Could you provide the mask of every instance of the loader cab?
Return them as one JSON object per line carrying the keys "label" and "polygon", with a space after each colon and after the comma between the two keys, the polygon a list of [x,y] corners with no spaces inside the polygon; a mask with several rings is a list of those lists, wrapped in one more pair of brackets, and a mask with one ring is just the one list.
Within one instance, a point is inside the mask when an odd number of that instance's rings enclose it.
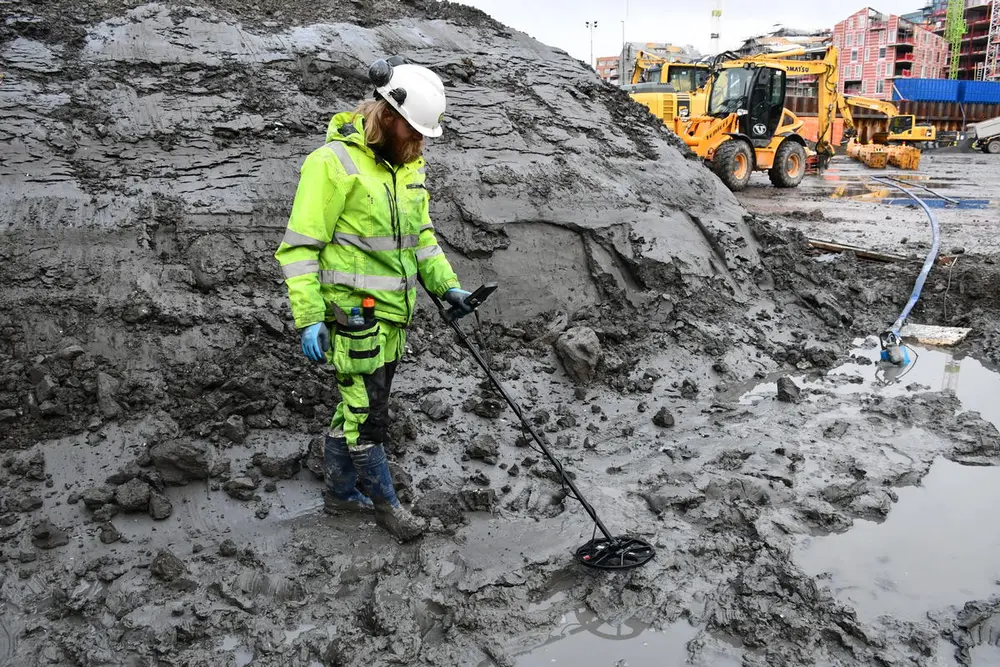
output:
{"label": "loader cab", "polygon": [[718,72],[712,86],[708,107],[708,115],[721,119],[735,113],[739,118],[739,131],[750,139],[755,147],[766,147],[773,138],[781,120],[784,109],[786,86],[786,76],[784,71],[778,68],[746,66],[725,68]]}

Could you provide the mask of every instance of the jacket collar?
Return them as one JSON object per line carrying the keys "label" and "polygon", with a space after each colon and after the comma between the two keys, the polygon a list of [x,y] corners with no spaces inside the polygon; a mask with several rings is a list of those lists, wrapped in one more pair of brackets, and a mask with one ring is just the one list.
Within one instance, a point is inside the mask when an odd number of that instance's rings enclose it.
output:
{"label": "jacket collar", "polygon": [[[341,112],[333,116],[327,127],[326,142],[339,141],[352,145],[363,151],[373,159],[380,163],[384,163],[372,148],[365,142],[364,118],[352,112]],[[421,157],[400,167],[398,171],[415,171],[424,166],[426,161]]]}

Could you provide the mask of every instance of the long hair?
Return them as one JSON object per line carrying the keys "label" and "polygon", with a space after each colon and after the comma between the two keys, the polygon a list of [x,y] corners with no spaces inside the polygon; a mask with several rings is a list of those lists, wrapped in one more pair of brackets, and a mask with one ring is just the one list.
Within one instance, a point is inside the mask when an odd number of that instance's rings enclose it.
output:
{"label": "long hair", "polygon": [[405,164],[415,160],[422,155],[424,144],[423,138],[419,133],[415,139],[404,140],[394,135],[389,129],[389,125],[395,117],[399,116],[398,112],[384,99],[372,99],[361,102],[355,110],[351,121],[355,122],[359,115],[364,118],[365,138],[367,144],[383,151],[388,159],[399,165]]}
{"label": "long hair", "polygon": [[367,144],[378,146],[382,145],[387,135],[386,122],[392,117],[393,109],[384,99],[369,99],[360,103],[354,111],[354,116],[350,119],[353,123],[359,115],[364,118],[365,139]]}

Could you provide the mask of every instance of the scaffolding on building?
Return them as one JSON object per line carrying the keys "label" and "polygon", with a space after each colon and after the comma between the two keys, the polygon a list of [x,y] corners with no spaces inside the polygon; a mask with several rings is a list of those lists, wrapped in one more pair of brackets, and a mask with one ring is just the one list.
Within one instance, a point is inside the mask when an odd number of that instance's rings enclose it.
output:
{"label": "scaffolding on building", "polygon": [[988,34],[987,49],[984,73],[984,79],[990,81],[1000,81],[1000,0],[993,0],[991,11],[990,25]]}
{"label": "scaffolding on building", "polygon": [[958,79],[959,63],[963,36],[965,35],[967,28],[964,14],[965,10],[965,2],[961,0],[948,0],[944,38],[948,41],[950,52],[949,79]]}

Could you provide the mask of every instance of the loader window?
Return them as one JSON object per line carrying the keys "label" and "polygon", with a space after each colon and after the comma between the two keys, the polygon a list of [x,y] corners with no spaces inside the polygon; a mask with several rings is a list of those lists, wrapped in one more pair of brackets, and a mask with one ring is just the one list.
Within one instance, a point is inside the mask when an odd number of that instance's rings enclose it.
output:
{"label": "loader window", "polygon": [[749,88],[754,78],[755,70],[734,67],[721,70],[712,85],[708,109],[708,114],[715,117],[724,117],[743,109],[747,108]]}
{"label": "loader window", "polygon": [[741,130],[749,136],[754,143],[762,142],[765,146],[776,131],[784,109],[785,93],[785,74],[783,70],[765,67],[757,68],[757,76],[752,88],[748,113],[741,121]]}

